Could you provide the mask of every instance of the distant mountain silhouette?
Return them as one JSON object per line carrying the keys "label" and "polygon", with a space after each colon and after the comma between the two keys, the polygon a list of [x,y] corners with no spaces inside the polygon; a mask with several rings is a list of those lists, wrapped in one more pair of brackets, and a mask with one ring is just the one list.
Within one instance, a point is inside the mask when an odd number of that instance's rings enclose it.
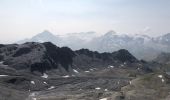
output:
{"label": "distant mountain silhouette", "polygon": [[170,34],[166,34],[161,36],[155,37],[150,37],[146,35],[142,35],[138,34],[135,35],[119,34],[114,31],[110,31],[105,34],[101,36],[97,36],[95,32],[88,32],[74,33],[70,33],[63,36],[59,35],[54,35],[50,32],[49,31],[45,31],[43,32],[38,34],[30,39],[26,39],[18,42],[16,43],[35,42],[41,42],[39,43],[47,42],[51,42],[59,47],[66,46],[74,50],[85,48],[95,51],[102,52],[111,52],[116,51],[120,49],[126,49],[139,59],[149,60],[153,60],[155,58],[162,52],[169,52],[170,50]]}

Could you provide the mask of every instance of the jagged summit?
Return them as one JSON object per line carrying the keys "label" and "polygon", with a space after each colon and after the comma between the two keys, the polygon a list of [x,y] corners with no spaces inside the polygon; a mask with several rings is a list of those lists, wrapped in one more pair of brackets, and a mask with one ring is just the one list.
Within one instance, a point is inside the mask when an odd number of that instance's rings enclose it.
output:
{"label": "jagged summit", "polygon": [[130,51],[123,49],[118,50],[117,52],[113,52],[114,55],[115,53],[115,57],[123,62],[129,61],[130,62],[137,62],[138,60],[130,53],[128,52]]}
{"label": "jagged summit", "polygon": [[52,42],[52,43],[57,45],[60,46],[61,42],[61,41],[60,37],[59,37],[55,35],[49,31],[48,30],[44,30],[44,31],[32,37],[33,38],[23,40],[18,42],[20,44],[27,42],[37,42],[41,43],[46,42]]}
{"label": "jagged summit", "polygon": [[51,31],[45,30],[44,31],[36,35],[53,35],[53,33],[49,32]]}
{"label": "jagged summit", "polygon": [[[38,34],[31,39],[33,40],[37,41],[36,40],[40,39],[45,42],[48,42],[51,38],[52,40],[56,38],[56,36],[52,33],[47,30],[44,30],[44,31]],[[47,41],[45,41],[45,40],[46,40]]]}

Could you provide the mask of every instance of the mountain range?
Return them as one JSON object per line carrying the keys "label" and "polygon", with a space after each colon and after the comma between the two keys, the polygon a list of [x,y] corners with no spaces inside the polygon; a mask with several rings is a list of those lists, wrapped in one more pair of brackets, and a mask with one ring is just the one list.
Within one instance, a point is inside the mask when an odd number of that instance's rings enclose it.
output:
{"label": "mountain range", "polygon": [[92,51],[87,49],[73,50],[67,47],[59,47],[54,44],[50,42],[45,42],[41,43],[37,42],[27,42],[23,44],[0,44],[0,96],[0,100],[66,100],[70,99],[75,100],[137,100],[135,99],[144,100],[168,100],[169,96],[170,84],[170,75],[168,74],[169,70],[165,70],[162,63],[169,62],[168,54],[165,60],[162,60],[166,54],[162,55],[154,60],[158,62],[148,62],[143,60],[139,60],[135,57],[126,49],[121,49],[114,52],[105,52],[101,53],[96,51]]}
{"label": "mountain range", "polygon": [[104,52],[111,52],[116,51],[120,49],[126,49],[139,59],[150,60],[152,60],[158,56],[156,55],[158,55],[163,52],[169,52],[170,50],[170,33],[161,36],[155,37],[149,37],[151,36],[137,34],[135,35],[119,34],[113,31],[110,31],[105,34],[100,36],[96,33],[92,31],[92,32],[71,33],[64,35],[55,35],[52,33],[46,30],[29,39],[22,40],[15,43],[35,42],[41,42],[39,43],[47,42],[51,42],[56,45],[60,47],[65,46],[69,47],[74,50],[85,48],[89,49],[93,51]]}
{"label": "mountain range", "polygon": [[[119,50],[115,52],[109,53],[100,53],[96,51],[91,51],[87,49],[82,49],[74,51],[67,47],[58,47],[50,42],[39,43],[33,42],[28,42],[23,44],[17,45],[18,44],[2,45],[0,47],[0,61],[4,61],[3,62],[4,65],[8,65],[9,69],[11,68],[15,70],[26,71],[34,73],[34,72],[38,72],[42,74],[48,71],[53,69],[53,70],[57,69],[59,71],[55,73],[62,74],[64,74],[63,75],[68,72],[74,72],[73,68],[80,71],[84,70],[85,71],[90,69],[91,68],[102,68],[106,66],[112,65],[113,66],[120,66],[120,64],[124,63],[128,64],[135,63],[140,63],[140,61],[138,60],[131,54],[126,50],[124,49]],[[144,67],[140,69],[144,69],[146,67]]]}

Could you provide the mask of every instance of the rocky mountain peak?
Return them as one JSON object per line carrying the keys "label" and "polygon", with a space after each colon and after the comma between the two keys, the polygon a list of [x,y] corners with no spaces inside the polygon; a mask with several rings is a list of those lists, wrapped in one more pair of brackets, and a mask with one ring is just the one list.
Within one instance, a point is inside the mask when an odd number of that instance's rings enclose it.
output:
{"label": "rocky mountain peak", "polygon": [[35,37],[45,37],[48,36],[46,37],[52,36],[56,36],[52,34],[54,33],[49,32],[51,31],[45,30],[44,31],[36,35]]}
{"label": "rocky mountain peak", "polygon": [[117,52],[113,52],[114,55],[115,53],[115,57],[119,60],[123,62],[134,62],[139,61],[130,53],[128,52],[130,51],[123,49],[118,50]]}

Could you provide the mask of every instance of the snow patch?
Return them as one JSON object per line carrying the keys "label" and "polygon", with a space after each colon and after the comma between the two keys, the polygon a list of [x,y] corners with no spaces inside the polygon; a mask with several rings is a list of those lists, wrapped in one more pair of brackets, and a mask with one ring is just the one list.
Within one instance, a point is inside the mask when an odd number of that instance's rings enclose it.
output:
{"label": "snow patch", "polygon": [[35,82],[33,81],[31,81],[31,84],[35,84]]}
{"label": "snow patch", "polygon": [[29,95],[31,96],[35,96],[35,93],[34,92]]}
{"label": "snow patch", "polygon": [[101,98],[103,99],[99,99],[102,100],[107,100],[107,98]]}
{"label": "snow patch", "polygon": [[102,88],[98,87],[94,89],[99,90]]}
{"label": "snow patch", "polygon": [[37,100],[37,98],[35,98],[35,97],[37,93],[33,92],[34,93],[30,93],[29,97],[31,97],[31,100]]}
{"label": "snow patch", "polygon": [[108,91],[108,89],[103,90],[106,91]]}
{"label": "snow patch", "polygon": [[48,78],[48,76],[45,72],[42,77],[41,75],[42,78]]}
{"label": "snow patch", "polygon": [[47,82],[42,82],[45,84],[47,84]]}
{"label": "snow patch", "polygon": [[72,70],[76,73],[80,73],[75,69]]}
{"label": "snow patch", "polygon": [[49,88],[47,89],[49,90],[54,89],[56,87],[52,86]]}
{"label": "snow patch", "polygon": [[132,83],[130,80],[129,82],[130,86]]}
{"label": "snow patch", "polygon": [[163,78],[163,75],[158,75],[159,78]]}
{"label": "snow patch", "polygon": [[163,80],[162,78],[162,82],[165,82],[164,78]]}
{"label": "snow patch", "polygon": [[0,75],[0,77],[4,77],[9,75]]}
{"label": "snow patch", "polygon": [[109,68],[114,68],[114,66],[109,66]]}
{"label": "snow patch", "polygon": [[35,98],[33,98],[33,100],[38,100]]}
{"label": "snow patch", "polygon": [[85,71],[87,73],[91,71]]}
{"label": "snow patch", "polygon": [[66,75],[61,77],[66,78],[71,77],[68,75]]}
{"label": "snow patch", "polygon": [[163,75],[158,75],[159,79],[160,77],[163,84],[165,81],[163,78]]}

